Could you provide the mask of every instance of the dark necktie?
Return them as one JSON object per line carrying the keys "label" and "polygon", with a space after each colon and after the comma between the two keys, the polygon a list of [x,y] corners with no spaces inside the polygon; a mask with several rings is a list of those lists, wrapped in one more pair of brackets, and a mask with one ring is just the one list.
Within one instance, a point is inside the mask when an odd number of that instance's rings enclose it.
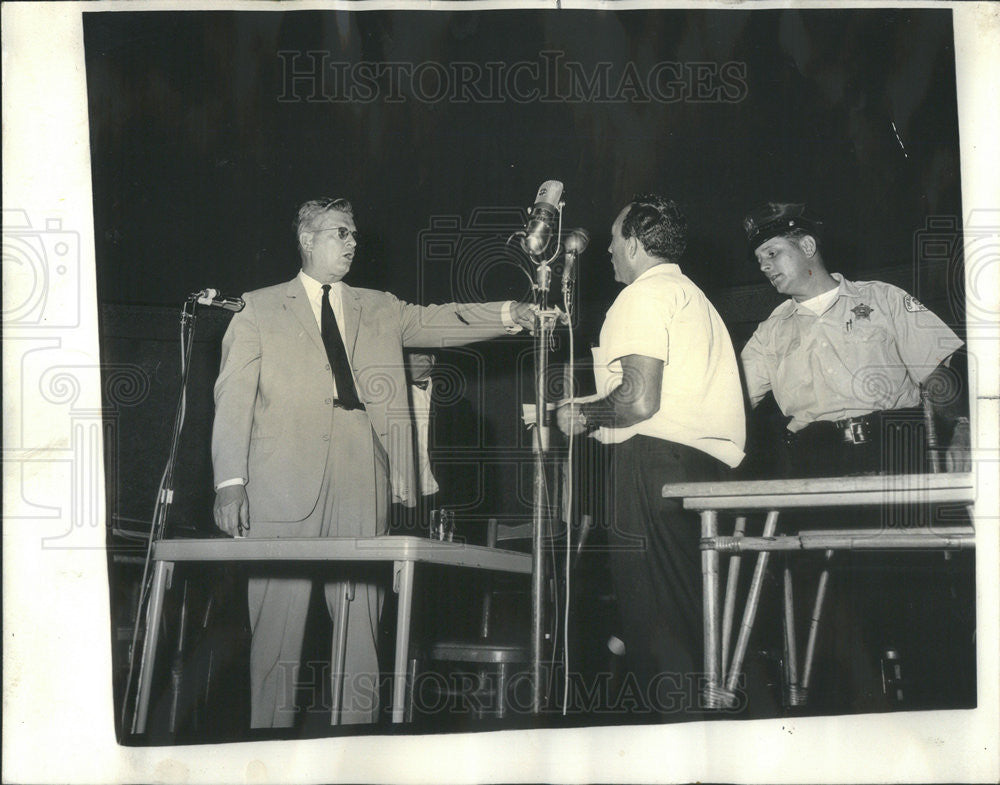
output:
{"label": "dark necktie", "polygon": [[343,340],[336,319],[329,301],[330,284],[322,285],[323,295],[321,309],[321,333],[334,378],[338,398],[345,408],[350,409],[360,408],[361,405],[357,395]]}

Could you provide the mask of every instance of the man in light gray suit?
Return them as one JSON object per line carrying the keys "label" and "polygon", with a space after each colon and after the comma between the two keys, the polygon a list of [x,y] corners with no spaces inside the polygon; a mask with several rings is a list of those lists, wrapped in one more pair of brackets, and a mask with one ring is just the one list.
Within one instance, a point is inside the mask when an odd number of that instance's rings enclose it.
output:
{"label": "man in light gray suit", "polygon": [[[351,205],[345,198],[307,201],[299,210],[296,226],[302,269],[292,281],[244,294],[246,308],[233,318],[223,340],[221,368],[215,388],[216,411],[212,443],[216,498],[213,513],[217,527],[230,535],[260,538],[301,537],[361,537],[386,534],[390,498],[411,507],[417,499],[403,347],[437,347],[492,338],[532,327],[531,306],[512,302],[418,306],[402,302],[389,293],[350,287],[342,282],[353,261],[358,238]],[[294,693],[311,587],[309,577],[273,575],[250,578],[248,589],[251,629],[251,727],[291,727],[295,717]],[[347,723],[374,722],[378,706],[378,666],[376,636],[383,589],[365,578],[325,584],[327,607],[336,626],[342,597],[349,596],[341,721]]]}

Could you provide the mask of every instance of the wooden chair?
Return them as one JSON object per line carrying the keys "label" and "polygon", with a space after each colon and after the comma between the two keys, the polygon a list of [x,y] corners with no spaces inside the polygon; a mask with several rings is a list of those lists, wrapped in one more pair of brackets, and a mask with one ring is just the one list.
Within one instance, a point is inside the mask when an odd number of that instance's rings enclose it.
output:
{"label": "wooden chair", "polygon": [[[458,698],[471,702],[472,715],[478,718],[488,717],[503,718],[508,714],[508,691],[511,685],[510,677],[529,666],[532,658],[529,643],[493,640],[494,602],[498,591],[495,586],[489,586],[483,594],[478,638],[468,640],[445,640],[433,642],[411,656],[409,663],[408,694],[406,720],[410,723],[414,718],[418,697],[427,689],[432,689],[435,698],[447,700]],[[489,519],[487,535],[487,547],[497,548],[498,544],[531,539],[531,523],[513,524],[501,524],[495,519]],[[454,667],[467,666],[461,673],[472,677],[458,685],[433,681],[428,678],[421,679],[421,674],[429,672],[432,664]]]}

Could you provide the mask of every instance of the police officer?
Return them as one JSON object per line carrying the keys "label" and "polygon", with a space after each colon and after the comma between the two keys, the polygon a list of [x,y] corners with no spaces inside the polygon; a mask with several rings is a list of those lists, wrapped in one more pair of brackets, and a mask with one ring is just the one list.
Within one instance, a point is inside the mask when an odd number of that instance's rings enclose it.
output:
{"label": "police officer", "polygon": [[783,473],[787,476],[828,476],[880,472],[924,472],[922,389],[929,401],[940,443],[948,443],[946,462],[948,470],[969,470],[969,420],[961,414],[962,384],[949,361],[962,344],[952,330],[911,295],[893,285],[876,281],[850,281],[828,270],[821,250],[820,221],[801,204],[768,202],[745,217],[743,224],[749,247],[766,278],[778,292],[790,296],[757,329],[741,353],[751,405],[756,407],[770,390],[787,421],[784,432]]}
{"label": "police officer", "polygon": [[[777,291],[790,297],[759,325],[741,353],[750,402],[756,409],[769,390],[786,421],[778,455],[780,472],[787,477],[830,476],[883,472],[895,474],[926,471],[925,417],[921,397],[929,402],[940,443],[947,444],[946,461],[948,470],[969,470],[969,422],[960,409],[963,387],[951,360],[962,344],[951,329],[912,296],[891,284],[875,281],[850,281],[828,270],[822,251],[821,222],[801,204],[771,203],[752,211],[743,222],[748,244],[766,278]],[[814,688],[830,710],[865,711],[889,708],[892,702],[881,690],[879,657],[891,643],[916,663],[913,651],[927,651],[917,632],[926,626],[926,609],[942,601],[932,582],[888,577],[853,554],[838,554],[840,567],[857,567],[850,580],[837,579],[820,631]],[[797,557],[793,569],[800,579],[827,568],[826,563]],[[972,570],[966,570],[958,584],[967,596],[972,590]],[[839,512],[828,517],[831,525],[850,525]],[[810,521],[825,520],[821,511],[810,511]],[[863,510],[852,522],[868,522]],[[912,672],[916,683],[930,680]],[[881,553],[877,565],[890,563]],[[929,670],[947,670],[945,662]],[[968,645],[955,651],[974,652]]]}

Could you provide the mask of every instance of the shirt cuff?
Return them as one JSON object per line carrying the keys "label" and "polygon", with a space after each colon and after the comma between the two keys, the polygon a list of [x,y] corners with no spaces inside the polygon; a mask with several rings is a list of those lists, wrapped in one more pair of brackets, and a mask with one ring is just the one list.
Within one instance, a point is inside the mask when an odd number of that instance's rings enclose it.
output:
{"label": "shirt cuff", "polygon": [[242,478],[232,478],[219,483],[215,487],[216,491],[220,490],[226,487],[238,485],[245,485],[246,481]]}
{"label": "shirt cuff", "polygon": [[514,321],[511,315],[511,307],[515,301],[504,301],[501,312],[501,320],[507,334],[517,334],[524,329]]}

